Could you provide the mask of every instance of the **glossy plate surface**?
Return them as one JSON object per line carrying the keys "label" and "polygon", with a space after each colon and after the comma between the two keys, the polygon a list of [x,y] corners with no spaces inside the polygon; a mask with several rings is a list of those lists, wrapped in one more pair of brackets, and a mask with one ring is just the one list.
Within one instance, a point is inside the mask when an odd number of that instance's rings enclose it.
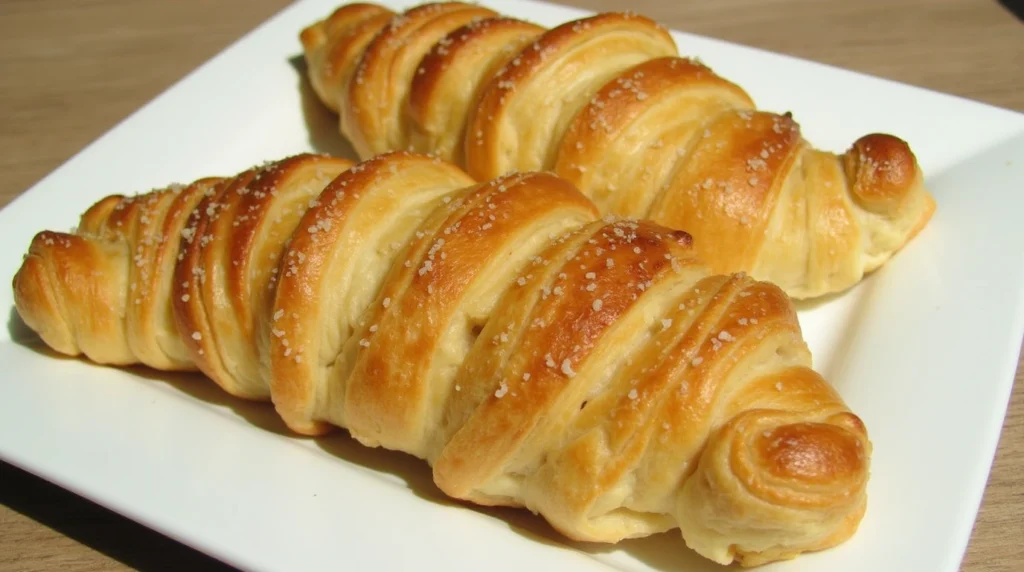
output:
{"label": "glossy plate surface", "polygon": [[[940,207],[923,234],[883,269],[840,298],[800,306],[802,324],[819,368],[866,423],[875,446],[868,512],[856,537],[836,549],[764,568],[771,571],[956,570],[969,536],[1002,424],[1024,328],[1024,191],[1024,116],[961,99],[709,39],[675,33],[682,54],[699,57],[721,75],[745,87],[762,109],[793,112],[808,139],[818,147],[841,151],[863,133],[883,130],[910,141]],[[523,511],[470,509],[444,500],[434,488],[426,464],[402,455],[362,448],[343,434],[315,441],[288,437],[270,407],[232,400],[202,378],[168,375],[143,369],[119,370],[52,356],[19,324],[9,287],[0,290],[0,306],[10,312],[9,328],[0,333],[0,457],[236,566],[261,570],[345,569],[490,570],[716,570],[687,550],[677,532],[609,547],[566,544],[538,519]],[[0,276],[13,277],[32,236],[41,229],[68,229],[92,202],[109,193],[131,193],[211,174],[233,174],[251,165],[309,149],[347,155],[332,117],[316,102],[298,66],[300,28],[332,11],[338,0],[305,0],[290,6],[113,129],[0,212]],[[586,13],[532,1],[483,1],[506,14],[553,26]]]}

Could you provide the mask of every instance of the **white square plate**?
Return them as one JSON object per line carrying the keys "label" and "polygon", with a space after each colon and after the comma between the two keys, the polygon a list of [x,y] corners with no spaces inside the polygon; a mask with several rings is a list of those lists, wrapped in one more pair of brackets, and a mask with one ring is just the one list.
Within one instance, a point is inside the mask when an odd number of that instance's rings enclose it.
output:
{"label": "white square plate", "polygon": [[[1024,227],[1018,223],[1024,208],[1024,115],[870,77],[678,32],[675,37],[683,55],[697,55],[717,72],[746,88],[764,110],[793,111],[807,138],[819,147],[839,151],[870,130],[891,132],[910,141],[940,207],[928,228],[889,264],[844,296],[801,308],[801,320],[819,368],[866,423],[875,446],[868,512],[855,538],[837,548],[765,568],[772,571],[956,570],[966,545],[1002,425],[1024,327]],[[566,544],[538,519],[522,511],[476,510],[445,501],[434,488],[426,464],[402,455],[362,448],[343,434],[315,441],[288,437],[269,406],[234,401],[203,379],[101,367],[49,355],[19,323],[8,287],[0,291],[0,306],[12,309],[8,330],[0,334],[0,457],[233,565],[262,570],[298,570],[315,568],[469,570],[717,569],[688,551],[677,532],[609,547]],[[0,276],[13,277],[34,232],[70,228],[90,203],[110,193],[130,193],[206,175],[234,173],[259,162],[307,150],[344,151],[332,117],[318,105],[293,61],[301,52],[298,30],[336,8],[339,0],[305,0],[283,11],[116,127],[0,212]],[[585,15],[582,11],[527,1],[484,0],[498,11],[549,26]]]}

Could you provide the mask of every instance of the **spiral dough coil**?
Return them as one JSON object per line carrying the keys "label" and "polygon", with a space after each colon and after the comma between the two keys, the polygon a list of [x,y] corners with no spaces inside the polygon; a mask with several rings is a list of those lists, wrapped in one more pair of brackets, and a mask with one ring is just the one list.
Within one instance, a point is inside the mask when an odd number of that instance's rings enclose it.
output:
{"label": "spiral dough coil", "polygon": [[461,167],[480,182],[513,172],[550,171],[578,187],[605,214],[644,219],[692,234],[697,251],[715,273],[743,272],[776,284],[793,298],[810,298],[845,291],[885,263],[927,225],[936,209],[914,154],[906,142],[890,134],[872,133],[859,138],[841,155],[815,149],[803,137],[793,116],[758,110],[748,93],[698,61],[680,57],[671,35],[650,19],[629,12],[596,14],[548,29],[461,1],[421,4],[400,13],[369,3],[346,4],[301,32],[310,81],[321,102],[339,113],[339,129],[363,160],[384,152],[403,150],[436,155]]}
{"label": "spiral dough coil", "polygon": [[314,436],[340,426],[365,445],[402,451],[428,461],[438,487],[449,496],[479,504],[526,507],[575,540],[614,542],[679,528],[688,546],[716,562],[755,565],[833,546],[853,535],[864,513],[871,447],[864,425],[814,369],[791,302],[780,287],[739,274],[714,274],[701,263],[689,234],[644,220],[606,216],[571,183],[550,173],[516,173],[480,183],[449,162],[423,155],[395,151],[360,163],[311,154],[293,156],[227,177],[212,177],[131,197],[109,196],[88,209],[75,233],[44,231],[35,237],[13,283],[17,312],[52,350],[110,365],[144,364],[160,370],[199,370],[233,396],[271,402],[291,430]]}

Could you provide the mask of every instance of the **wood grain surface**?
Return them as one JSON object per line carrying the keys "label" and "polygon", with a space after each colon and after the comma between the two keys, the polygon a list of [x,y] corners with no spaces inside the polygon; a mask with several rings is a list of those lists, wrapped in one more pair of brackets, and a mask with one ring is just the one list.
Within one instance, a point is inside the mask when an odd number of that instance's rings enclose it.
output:
{"label": "wood grain surface", "polygon": [[[0,206],[12,199],[155,96],[287,4],[284,0],[0,0]],[[672,28],[823,62],[1024,112],[1024,25],[1007,9],[993,0],[720,0],[713,2],[646,0],[561,0],[565,3],[592,10],[634,9]],[[13,467],[0,462],[0,570],[223,569],[216,561]],[[1020,366],[996,458],[962,569],[971,572],[1024,570],[1024,393]]]}

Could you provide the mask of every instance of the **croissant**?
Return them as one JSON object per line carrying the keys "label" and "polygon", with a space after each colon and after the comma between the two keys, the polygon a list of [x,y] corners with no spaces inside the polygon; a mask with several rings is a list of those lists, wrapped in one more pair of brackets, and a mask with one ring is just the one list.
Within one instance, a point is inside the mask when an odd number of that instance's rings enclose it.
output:
{"label": "croissant", "polygon": [[814,369],[791,301],[779,287],[741,273],[715,274],[707,270],[687,233],[643,220],[606,216],[570,182],[546,172],[515,173],[479,183],[449,161],[398,151],[354,165],[342,159],[304,153],[249,169],[233,177],[212,177],[131,197],[109,196],[89,208],[74,233],[40,232],[13,280],[16,308],[25,323],[56,351],[116,366],[139,363],[163,370],[200,370],[231,395],[271,402],[286,424],[298,434],[317,435],[339,426],[367,446],[403,451],[426,461],[444,494],[480,505],[525,506],[572,540],[615,542],[679,528],[686,544],[710,560],[753,566],[835,546],[854,534],[864,514],[872,446],[863,423]]}
{"label": "croissant", "polygon": [[300,33],[310,79],[320,100],[340,114],[339,128],[362,159],[395,149],[435,154],[460,166],[480,182],[511,172],[552,171],[575,185],[605,213],[648,220],[693,234],[697,251],[715,273],[743,272],[778,285],[793,298],[811,298],[844,291],[881,266],[927,225],[936,207],[909,144],[893,135],[876,133],[863,136],[841,155],[815,149],[805,140],[791,115],[758,110],[747,92],[698,61],[680,57],[671,35],[654,21],[632,13],[603,13],[569,22],[548,30],[471,4],[442,2],[419,5],[399,14],[373,4],[348,4]]}

